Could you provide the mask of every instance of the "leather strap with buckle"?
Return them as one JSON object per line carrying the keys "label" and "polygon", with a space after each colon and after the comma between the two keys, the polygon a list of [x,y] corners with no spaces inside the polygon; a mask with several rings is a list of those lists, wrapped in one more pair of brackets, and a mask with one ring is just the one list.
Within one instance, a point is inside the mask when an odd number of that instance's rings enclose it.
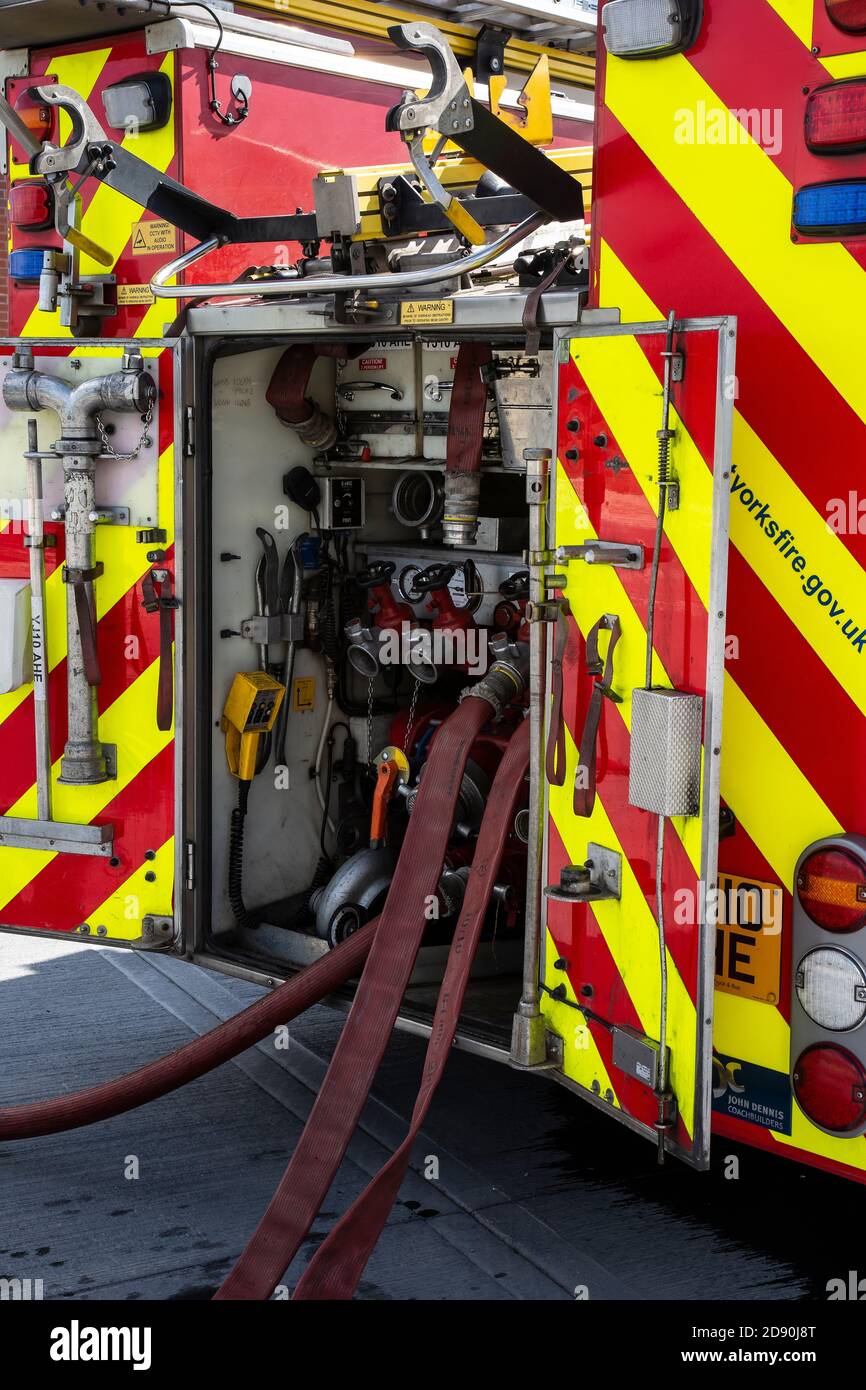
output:
{"label": "leather strap with buckle", "polygon": [[[588,634],[586,644],[586,666],[588,673],[602,679],[595,681],[581,738],[573,801],[574,814],[583,817],[591,816],[594,807],[596,794],[596,769],[598,732],[604,700],[608,699],[614,703],[623,703],[612,687],[614,652],[622,634],[618,615],[604,613]],[[599,637],[602,630],[610,631],[610,637],[606,657],[603,661],[599,652]],[[581,786],[581,772],[586,771],[586,786]]]}
{"label": "leather strap with buckle", "polygon": [[173,629],[172,612],[180,606],[180,601],[174,594],[172,576],[169,570],[158,568],[148,572],[142,579],[142,607],[149,613],[160,612],[159,670],[157,698],[157,727],[163,732],[171,730],[173,715],[173,674],[172,657]]}
{"label": "leather strap with buckle", "polygon": [[101,561],[93,567],[86,569],[64,566],[62,572],[63,582],[72,586],[75,605],[77,623],[85,674],[88,684],[92,687],[101,684],[101,673],[97,650],[95,613],[91,595],[87,586],[104,573],[104,567]]}

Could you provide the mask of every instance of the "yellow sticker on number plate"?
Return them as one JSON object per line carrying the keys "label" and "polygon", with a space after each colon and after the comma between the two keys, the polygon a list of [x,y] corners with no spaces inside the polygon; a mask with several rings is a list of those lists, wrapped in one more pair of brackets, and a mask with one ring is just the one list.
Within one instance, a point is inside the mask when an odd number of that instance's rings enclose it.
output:
{"label": "yellow sticker on number plate", "polygon": [[717,990],[773,1005],[778,1003],[780,990],[783,894],[780,886],[723,873],[718,880],[719,893],[717,906],[715,984]]}
{"label": "yellow sticker on number plate", "polygon": [[454,303],[452,299],[440,299],[436,300],[411,300],[402,302],[400,308],[400,324],[411,325],[451,324],[454,319]]}

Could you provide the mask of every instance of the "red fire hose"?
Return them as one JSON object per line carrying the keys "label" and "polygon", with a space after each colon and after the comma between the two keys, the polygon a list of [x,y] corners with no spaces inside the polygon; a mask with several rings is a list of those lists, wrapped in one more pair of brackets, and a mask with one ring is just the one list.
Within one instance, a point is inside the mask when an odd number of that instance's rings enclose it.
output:
{"label": "red fire hose", "polygon": [[357,1124],[392,1031],[427,922],[424,906],[434,900],[455,813],[463,774],[473,742],[491,713],[486,699],[469,696],[441,726],[432,745],[392,882],[368,959],[338,1043],[309,1118],[271,1202],[236,1265],[215,1295],[216,1300],[267,1300],[302,1243],[333,1181]]}
{"label": "red fire hose", "polygon": [[292,1297],[299,1300],[350,1299],[394,1203],[408,1165],[413,1146],[445,1068],[465,996],[471,968],[517,802],[521,792],[529,762],[529,723],[526,719],[513,734],[493,782],[486,813],[482,823],[460,916],[455,930],[440,991],[424,1065],[421,1084],[406,1137],[396,1151],[344,1215],[312,1257]]}
{"label": "red fire hose", "polygon": [[62,1132],[122,1114],[181,1087],[236,1056],[270,1034],[274,1028],[293,1019],[358,974],[369,951],[379,919],[374,920],[271,993],[201,1037],[129,1073],[78,1092],[0,1110],[0,1141],[32,1138]]}

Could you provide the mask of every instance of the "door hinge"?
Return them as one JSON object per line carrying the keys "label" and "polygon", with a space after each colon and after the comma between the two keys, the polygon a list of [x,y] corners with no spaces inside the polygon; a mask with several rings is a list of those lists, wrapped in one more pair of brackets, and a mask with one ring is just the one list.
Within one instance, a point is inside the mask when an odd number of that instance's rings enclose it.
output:
{"label": "door hinge", "polygon": [[185,456],[190,457],[194,455],[195,451],[196,436],[195,419],[195,412],[193,406],[187,406],[185,410],[184,421],[184,452]]}
{"label": "door hinge", "polygon": [[193,842],[187,841],[185,847],[185,886],[188,891],[192,891],[195,886],[195,846]]}

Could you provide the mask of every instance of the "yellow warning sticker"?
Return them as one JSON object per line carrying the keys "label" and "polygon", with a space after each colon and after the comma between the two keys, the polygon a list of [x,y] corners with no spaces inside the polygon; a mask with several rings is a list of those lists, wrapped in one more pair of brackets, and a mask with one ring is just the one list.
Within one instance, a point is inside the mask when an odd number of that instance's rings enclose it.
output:
{"label": "yellow warning sticker", "polygon": [[297,711],[311,711],[315,708],[316,680],[312,677],[301,677],[295,679],[293,685],[293,708]]}
{"label": "yellow warning sticker", "polygon": [[155,301],[148,284],[126,284],[117,286],[117,305],[150,305]]}
{"label": "yellow warning sticker", "polygon": [[172,224],[164,220],[141,220],[132,225],[131,247],[133,255],[174,254],[177,248],[176,229]]}
{"label": "yellow warning sticker", "polygon": [[450,299],[441,299],[437,300],[411,300],[402,302],[400,308],[400,324],[411,325],[450,324],[454,319],[454,302]]}
{"label": "yellow warning sticker", "polygon": [[783,892],[780,886],[723,873],[719,875],[716,932],[716,989],[773,1005],[778,1004],[780,988]]}

